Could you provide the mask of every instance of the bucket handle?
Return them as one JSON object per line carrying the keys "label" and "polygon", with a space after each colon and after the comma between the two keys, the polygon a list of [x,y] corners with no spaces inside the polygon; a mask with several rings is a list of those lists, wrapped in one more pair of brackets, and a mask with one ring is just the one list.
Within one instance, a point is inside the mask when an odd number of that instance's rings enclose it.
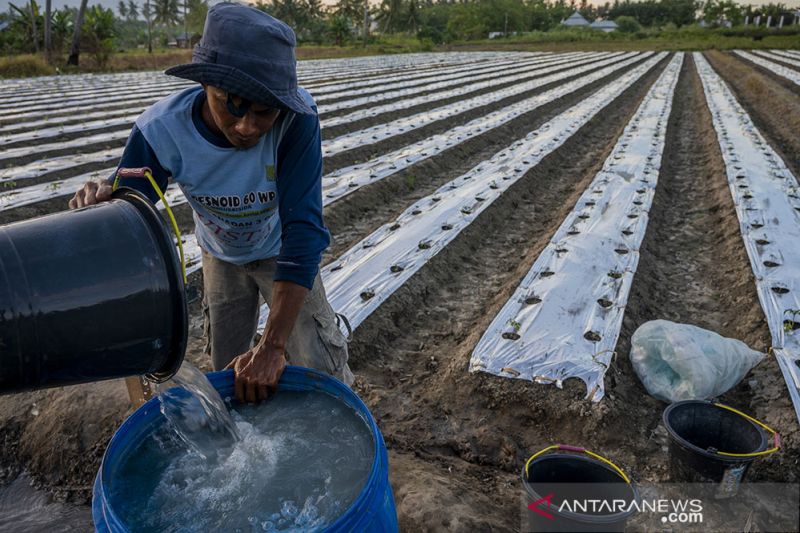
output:
{"label": "bucket handle", "polygon": [[778,432],[756,419],[734,408],[717,402],[711,403],[716,407],[724,409],[734,413],[756,424],[771,433],[773,436],[774,447],[762,451],[747,453],[735,453],[716,451],[716,454],[734,457],[753,457],[767,455],[775,452],[779,450],[781,446],[780,436]]}
{"label": "bucket handle", "polygon": [[608,465],[614,469],[626,483],[630,484],[631,482],[630,478],[626,475],[622,469],[608,459],[585,448],[581,447],[563,444],[556,444],[547,447],[532,455],[527,461],[525,465],[525,473],[527,477],[530,463],[536,458],[544,454],[554,450],[569,451],[571,452],[582,453],[600,461]]}
{"label": "bucket handle", "polygon": [[147,167],[139,168],[119,168],[112,187],[113,191],[118,188],[120,178],[146,178],[149,182],[164,205],[168,215],[174,232],[177,238],[177,242],[180,256],[181,267],[184,283],[187,283],[187,278],[184,251],[182,244],[181,234],[175,217],[163,193],[153,177],[151,169]]}

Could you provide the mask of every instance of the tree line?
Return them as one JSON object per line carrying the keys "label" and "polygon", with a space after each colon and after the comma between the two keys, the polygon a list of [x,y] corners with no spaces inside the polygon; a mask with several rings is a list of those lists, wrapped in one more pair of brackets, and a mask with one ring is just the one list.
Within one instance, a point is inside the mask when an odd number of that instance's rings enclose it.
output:
{"label": "tree line", "polygon": [[[368,4],[366,0],[338,0],[334,5],[324,5],[321,0],[257,0],[256,7],[286,22],[294,28],[300,43],[334,44],[339,45],[380,35],[402,34],[438,44],[461,40],[486,38],[490,32],[507,34],[560,29],[560,22],[577,11],[590,21],[600,19],[617,20],[622,31],[634,32],[646,28],[664,29],[688,26],[703,20],[709,24],[741,25],[746,19],[752,21],[759,15],[763,26],[769,16],[775,26],[783,14],[787,23],[792,21],[793,13],[782,3],[759,6],[743,6],[731,0],[617,0],[594,6],[586,0],[384,0],[378,5]],[[82,0],[79,8],[51,9],[51,0],[45,0],[44,8],[35,0],[11,5],[8,12],[0,16],[0,49],[4,54],[43,53],[48,58],[67,55],[69,63],[77,64],[80,51],[91,53],[101,65],[116,49],[164,47],[179,36],[183,43],[199,38],[208,8],[207,0],[120,0],[116,10],[88,4],[88,0]]]}

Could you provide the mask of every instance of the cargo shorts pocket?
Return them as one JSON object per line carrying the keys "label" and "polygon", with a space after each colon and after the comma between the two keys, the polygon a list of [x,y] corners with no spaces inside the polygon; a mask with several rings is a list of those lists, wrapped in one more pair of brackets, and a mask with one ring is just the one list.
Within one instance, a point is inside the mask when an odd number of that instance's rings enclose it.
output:
{"label": "cargo shorts pocket", "polygon": [[325,364],[330,374],[340,379],[342,378],[342,371],[348,359],[347,341],[331,315],[319,312],[312,315],[316,324],[318,341],[320,344],[318,352],[326,358]]}

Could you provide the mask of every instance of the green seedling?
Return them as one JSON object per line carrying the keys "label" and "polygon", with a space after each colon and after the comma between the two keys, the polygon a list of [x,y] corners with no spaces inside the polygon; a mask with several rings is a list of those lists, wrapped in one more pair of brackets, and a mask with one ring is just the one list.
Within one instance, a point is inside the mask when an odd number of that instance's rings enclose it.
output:
{"label": "green seedling", "polygon": [[3,183],[3,187],[8,188],[16,187],[17,183],[14,181],[7,181]]}
{"label": "green seedling", "polygon": [[785,333],[790,333],[799,327],[798,322],[796,319],[800,314],[800,309],[788,309],[784,311],[784,317],[789,313],[789,318],[784,320],[783,324]]}

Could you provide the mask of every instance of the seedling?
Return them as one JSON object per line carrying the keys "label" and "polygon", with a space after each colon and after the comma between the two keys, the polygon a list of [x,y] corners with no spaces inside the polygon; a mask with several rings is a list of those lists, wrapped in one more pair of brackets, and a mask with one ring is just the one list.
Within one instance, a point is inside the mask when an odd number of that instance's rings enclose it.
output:
{"label": "seedling", "polygon": [[797,319],[800,315],[800,309],[788,309],[784,311],[784,315],[789,314],[790,318],[784,320],[783,324],[784,326],[784,332],[790,333],[800,328],[800,322],[797,321]]}
{"label": "seedling", "polygon": [[513,319],[509,319],[508,324],[511,327],[512,331],[507,331],[502,333],[501,337],[507,340],[517,340],[520,338],[519,331],[521,327],[521,324]]}
{"label": "seedling", "polygon": [[375,296],[374,290],[370,289],[366,289],[362,292],[361,292],[360,296],[363,301],[367,301]]}

